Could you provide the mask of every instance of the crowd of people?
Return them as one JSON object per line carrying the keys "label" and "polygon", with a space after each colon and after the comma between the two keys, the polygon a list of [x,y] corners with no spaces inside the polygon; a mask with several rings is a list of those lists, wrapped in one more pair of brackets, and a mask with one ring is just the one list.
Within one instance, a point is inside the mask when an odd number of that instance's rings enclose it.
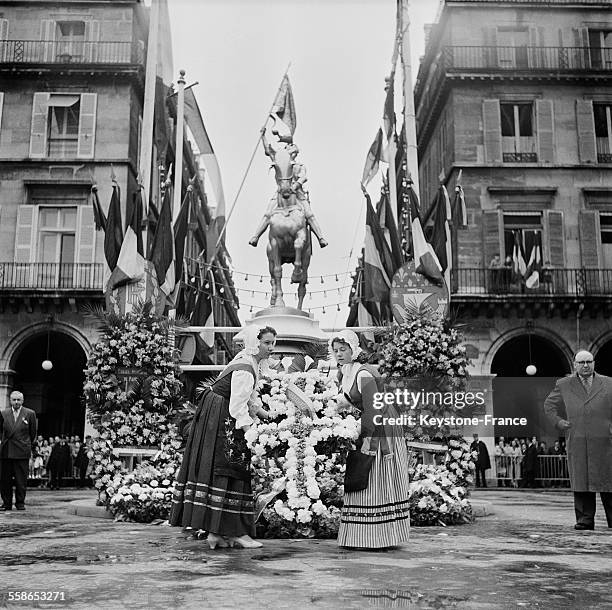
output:
{"label": "crowd of people", "polygon": [[88,435],[83,443],[79,436],[56,436],[45,439],[40,434],[32,444],[32,450],[29,462],[29,480],[40,481],[41,488],[59,489],[65,479],[73,479],[79,488],[90,485],[89,476],[89,463],[88,450],[92,438]]}

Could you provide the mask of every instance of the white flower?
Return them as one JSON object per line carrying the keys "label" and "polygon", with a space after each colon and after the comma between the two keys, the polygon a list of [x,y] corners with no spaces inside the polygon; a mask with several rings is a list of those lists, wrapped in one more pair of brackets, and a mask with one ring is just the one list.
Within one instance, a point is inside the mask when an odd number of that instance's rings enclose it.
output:
{"label": "white flower", "polygon": [[301,523],[306,523],[311,521],[312,517],[311,512],[305,509],[300,509],[297,513],[296,520]]}

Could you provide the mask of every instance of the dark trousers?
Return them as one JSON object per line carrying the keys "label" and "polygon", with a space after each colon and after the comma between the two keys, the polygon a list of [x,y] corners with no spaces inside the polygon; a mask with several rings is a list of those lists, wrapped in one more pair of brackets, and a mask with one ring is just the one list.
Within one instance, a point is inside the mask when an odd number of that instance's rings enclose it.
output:
{"label": "dark trousers", "polygon": [[[576,518],[576,523],[591,527],[594,525],[594,520],[596,509],[596,492],[574,492],[574,502]],[[612,527],[612,492],[601,492],[600,497],[605,511],[608,527]]]}
{"label": "dark trousers", "polygon": [[61,485],[61,471],[58,469],[55,469],[51,470],[51,478],[50,482],[51,490],[55,488],[59,489]]}
{"label": "dark trousers", "polygon": [[485,471],[486,469],[476,466],[475,475],[476,473],[476,487],[481,487],[485,488],[487,487],[485,475]]}
{"label": "dark trousers", "polygon": [[0,468],[1,472],[0,477],[0,492],[2,499],[3,506],[7,509],[12,509],[13,491],[13,487],[15,487],[15,506],[24,506],[26,494],[26,489],[29,466],[29,459],[10,459],[6,458],[1,460]]}

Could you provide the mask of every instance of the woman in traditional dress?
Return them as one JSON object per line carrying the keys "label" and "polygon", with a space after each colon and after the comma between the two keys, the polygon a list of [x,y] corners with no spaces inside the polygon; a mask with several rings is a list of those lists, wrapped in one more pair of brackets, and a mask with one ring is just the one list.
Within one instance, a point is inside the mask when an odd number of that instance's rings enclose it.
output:
{"label": "woman in traditional dress", "polygon": [[187,527],[208,532],[207,541],[211,549],[230,545],[245,548],[259,548],[262,544],[250,538],[255,533],[254,516],[254,500],[252,491],[250,469],[251,455],[246,443],[244,434],[254,422],[252,416],[269,417],[254,392],[260,373],[266,366],[275,346],[277,332],[272,327],[251,327],[244,329],[237,338],[244,338],[244,348],[229,364],[210,387],[205,390],[193,419],[176,485],[170,519],[171,525]]}
{"label": "woman in traditional dress", "polygon": [[[362,479],[365,488],[354,491],[345,491],[337,544],[342,547],[374,549],[393,547],[409,539],[409,481],[408,476],[409,460],[402,429],[399,425],[396,432],[385,426],[375,426],[371,410],[364,417],[362,393],[369,379],[372,384],[379,375],[375,368],[358,362],[357,358],[361,352],[357,335],[353,331],[345,330],[334,335],[328,342],[339,367],[338,379],[343,398],[362,412],[361,434],[357,442],[357,451],[364,456],[371,455],[373,459],[348,459],[345,485],[350,480]],[[385,406],[385,411],[376,411],[376,414],[398,416],[393,407]]]}

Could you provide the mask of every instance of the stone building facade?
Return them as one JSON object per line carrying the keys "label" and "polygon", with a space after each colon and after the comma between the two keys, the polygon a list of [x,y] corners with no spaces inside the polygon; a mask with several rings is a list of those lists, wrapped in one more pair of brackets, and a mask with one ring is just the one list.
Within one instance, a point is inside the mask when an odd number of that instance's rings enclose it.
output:
{"label": "stone building facade", "polygon": [[[499,427],[484,432],[486,436],[534,436],[552,441],[558,436],[541,414],[541,402],[551,386],[551,379],[570,372],[574,352],[581,347],[594,352],[599,373],[612,374],[612,38],[612,4],[607,0],[444,0],[436,22],[428,31],[428,40],[415,88],[421,195],[424,204],[433,201],[442,169],[451,198],[461,169],[469,220],[468,227],[457,231],[452,289],[452,311],[465,327],[475,374],[493,375],[493,410],[496,416],[526,415],[530,424],[522,429]],[[528,380],[525,370],[528,364],[536,365],[537,374]],[[496,254],[500,257],[502,268],[489,268]],[[506,257],[510,257],[508,268],[502,266]]]}

